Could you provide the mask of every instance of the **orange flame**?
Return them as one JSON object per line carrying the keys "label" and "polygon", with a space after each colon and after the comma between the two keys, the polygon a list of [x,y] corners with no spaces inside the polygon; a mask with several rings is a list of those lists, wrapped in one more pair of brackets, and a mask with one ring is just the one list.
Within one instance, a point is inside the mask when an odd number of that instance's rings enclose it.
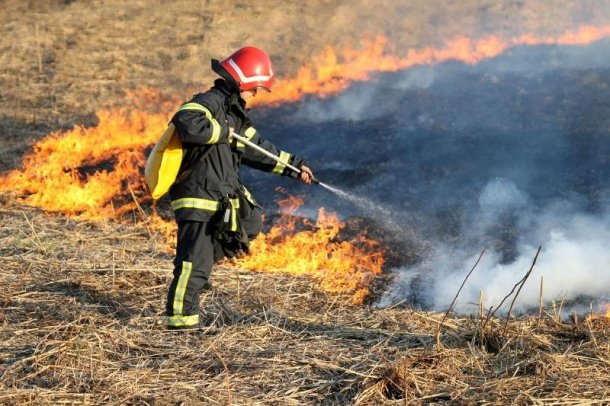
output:
{"label": "orange flame", "polygon": [[[150,113],[138,106],[129,110],[113,108],[97,112],[98,125],[91,128],[77,127],[70,131],[52,133],[34,145],[32,152],[23,157],[23,169],[11,171],[0,176],[0,191],[18,194],[20,200],[27,204],[88,219],[118,219],[135,208],[138,200],[148,199],[141,175],[145,162],[146,150],[158,139],[179,100],[162,101],[158,93],[151,89],[138,89],[133,95],[157,107],[160,112]],[[341,51],[328,47],[312,59],[316,65],[303,67],[293,79],[278,80],[273,92],[256,99],[256,104],[274,104],[284,101],[296,101],[308,94],[324,96],[342,91],[353,81],[370,79],[372,73],[396,71],[417,65],[434,64],[449,60],[455,60],[473,64],[498,55],[511,47],[522,45],[557,44],[568,45],[586,44],[610,35],[610,27],[585,26],[575,31],[569,31],[558,37],[538,37],[530,34],[506,40],[493,36],[474,41],[464,37],[455,38],[439,49],[430,47],[409,50],[404,56],[394,56],[385,37],[364,40],[358,50],[349,48]],[[314,275],[325,289],[332,291],[353,291],[354,302],[360,302],[367,291],[367,282],[378,273],[383,262],[371,241],[355,241],[340,243],[333,240],[342,226],[336,217],[321,210],[316,225],[317,231],[296,232],[285,236],[281,228],[275,228],[255,242],[254,250],[264,253],[253,257],[243,265],[259,269],[290,269],[292,273]],[[154,214],[150,219],[152,226],[168,235],[172,227]],[[357,259],[350,265],[342,265],[349,257]],[[282,257],[291,259],[290,263],[279,264]],[[264,257],[274,258],[265,264]],[[280,245],[279,235],[285,238]],[[303,262],[297,258],[309,258]]]}
{"label": "orange flame", "polygon": [[445,47],[438,49],[431,47],[409,50],[404,56],[395,56],[388,49],[388,39],[382,36],[372,39],[363,39],[360,50],[348,49],[338,51],[331,47],[325,48],[321,54],[312,58],[314,65],[302,67],[293,79],[277,80],[272,93],[267,93],[256,99],[256,104],[275,104],[285,101],[296,101],[309,94],[324,96],[335,94],[347,88],[351,82],[371,79],[371,74],[381,72],[393,72],[419,65],[432,65],[452,60],[473,64],[499,55],[512,47],[523,45],[578,45],[587,44],[610,35],[610,26],[597,27],[593,26],[583,26],[577,30],[569,31],[558,37],[540,37],[529,34],[507,39],[493,35],[474,41],[462,36],[449,40]]}
{"label": "orange flame", "polygon": [[34,145],[32,152],[23,157],[23,171],[12,171],[0,179],[0,191],[14,191],[27,195],[23,200],[28,204],[49,210],[78,215],[90,219],[116,218],[123,213],[133,208],[134,203],[128,192],[129,188],[142,189],[143,185],[140,173],[146,161],[145,147],[155,142],[159,135],[159,128],[163,128],[167,120],[163,114],[149,114],[139,111],[127,112],[123,110],[108,111],[104,110],[97,113],[99,123],[97,127],[89,128],[77,127],[70,131],[62,133],[52,133]]}
{"label": "orange flame", "polygon": [[298,223],[293,214],[303,202],[301,198],[289,197],[279,203],[283,218],[266,234],[261,234],[252,244],[253,254],[236,261],[244,268],[258,271],[287,273],[298,276],[309,276],[318,282],[323,290],[333,293],[349,294],[354,304],[361,304],[368,294],[371,283],[381,272],[384,262],[382,249],[376,241],[368,239],[361,235],[350,241],[339,241],[338,236],[344,225],[335,214],[327,212],[321,207],[314,228],[305,220],[304,224],[311,229],[297,232]]}

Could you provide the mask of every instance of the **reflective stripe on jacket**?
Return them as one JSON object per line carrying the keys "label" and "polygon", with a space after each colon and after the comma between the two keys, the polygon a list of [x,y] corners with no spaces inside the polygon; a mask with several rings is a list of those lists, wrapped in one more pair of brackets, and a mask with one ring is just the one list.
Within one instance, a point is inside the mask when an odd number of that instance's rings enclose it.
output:
{"label": "reflective stripe on jacket", "polygon": [[[262,139],[252,125],[245,108],[245,102],[229,89],[220,78],[211,89],[206,92],[197,94],[180,108],[171,120],[183,144],[184,155],[177,181],[169,191],[175,216],[177,221],[209,221],[219,209],[221,202],[227,198],[235,198],[241,195],[254,205],[255,201],[239,180],[238,170],[241,163],[260,170],[277,174],[298,177],[298,174],[272,159],[234,140],[230,144],[228,139],[229,127],[233,128],[235,132],[244,136],[261,147],[297,167],[303,164],[302,160],[296,156],[279,150],[270,142]],[[195,102],[203,108],[193,110]]]}

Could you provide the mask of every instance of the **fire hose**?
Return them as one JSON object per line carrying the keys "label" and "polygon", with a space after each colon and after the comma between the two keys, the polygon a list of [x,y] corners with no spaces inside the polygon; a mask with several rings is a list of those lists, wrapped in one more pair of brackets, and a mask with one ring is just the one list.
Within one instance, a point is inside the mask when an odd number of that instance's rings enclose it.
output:
{"label": "fire hose", "polygon": [[[236,139],[240,142],[254,149],[271,158],[285,166],[300,174],[302,171],[298,168],[282,160],[277,156],[246,139],[246,138],[235,133],[232,133],[232,137]],[[320,184],[320,181],[314,177],[312,177],[312,182],[316,184]]]}

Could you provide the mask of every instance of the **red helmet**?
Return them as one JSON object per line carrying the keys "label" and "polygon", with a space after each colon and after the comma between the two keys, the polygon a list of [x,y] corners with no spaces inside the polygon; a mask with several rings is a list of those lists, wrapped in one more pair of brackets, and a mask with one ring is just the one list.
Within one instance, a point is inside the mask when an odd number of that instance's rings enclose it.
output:
{"label": "red helmet", "polygon": [[265,52],[258,48],[250,46],[246,46],[238,50],[225,59],[219,62],[214,60],[212,62],[212,66],[215,71],[226,79],[229,79],[226,74],[238,85],[240,91],[246,91],[258,88],[263,88],[270,91],[274,77],[271,60]]}

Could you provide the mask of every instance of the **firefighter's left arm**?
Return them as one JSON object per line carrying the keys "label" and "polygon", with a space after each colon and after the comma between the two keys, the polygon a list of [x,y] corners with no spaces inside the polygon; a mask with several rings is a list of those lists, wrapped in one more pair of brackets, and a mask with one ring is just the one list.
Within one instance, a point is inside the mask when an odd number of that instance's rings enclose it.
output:
{"label": "firefighter's left arm", "polygon": [[[282,162],[278,162],[253,148],[249,148],[235,139],[237,148],[243,151],[242,159],[242,163],[250,167],[263,171],[284,176],[289,176],[296,179],[300,179],[302,175],[288,167],[283,163],[287,163],[302,170],[302,168],[305,164],[304,160],[298,156],[278,149],[273,143],[262,138],[252,126],[245,131],[244,135],[249,141],[253,143],[274,155],[279,157]],[[308,167],[306,171],[311,172]]]}

